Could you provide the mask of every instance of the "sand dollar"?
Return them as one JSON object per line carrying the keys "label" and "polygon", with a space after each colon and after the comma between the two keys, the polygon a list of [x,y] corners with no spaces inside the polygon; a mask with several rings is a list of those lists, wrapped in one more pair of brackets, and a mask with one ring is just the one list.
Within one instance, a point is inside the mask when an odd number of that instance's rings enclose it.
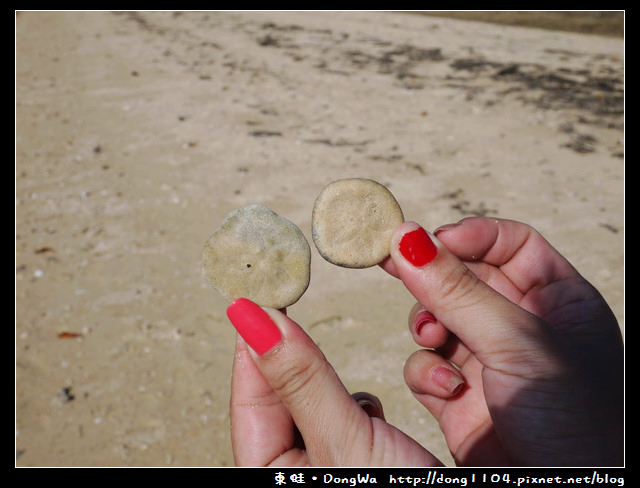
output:
{"label": "sand dollar", "polygon": [[390,252],[390,244],[392,233],[404,220],[402,210],[391,192],[382,184],[369,179],[354,178],[335,181],[325,187],[315,201],[312,217],[312,238],[320,254],[328,261],[337,265],[350,268],[364,268],[376,265],[386,258]]}
{"label": "sand dollar", "polygon": [[300,229],[296,225],[262,205],[249,205],[229,213],[219,227],[206,242],[203,249],[203,272],[207,281],[224,296],[230,300],[242,297],[247,298],[262,306],[281,308],[291,305],[299,299],[308,287],[310,279],[310,246]]}

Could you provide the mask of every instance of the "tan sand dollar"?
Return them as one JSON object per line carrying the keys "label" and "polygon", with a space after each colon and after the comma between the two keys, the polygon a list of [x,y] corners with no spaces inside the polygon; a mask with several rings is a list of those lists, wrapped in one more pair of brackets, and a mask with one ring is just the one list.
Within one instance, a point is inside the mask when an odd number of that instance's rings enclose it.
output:
{"label": "tan sand dollar", "polygon": [[364,268],[376,265],[389,256],[391,236],[396,227],[403,223],[404,217],[400,206],[390,191],[380,183],[369,179],[354,178],[335,181],[325,187],[315,201],[312,217],[312,238],[320,254],[328,261],[337,265],[350,268]]}
{"label": "tan sand dollar", "polygon": [[206,280],[226,298],[232,300],[242,297],[247,298],[262,306],[281,308],[291,305],[299,299],[308,287],[310,279],[310,246],[300,229],[296,225],[262,205],[249,205],[229,213],[219,227],[206,242],[203,249],[203,272]]}

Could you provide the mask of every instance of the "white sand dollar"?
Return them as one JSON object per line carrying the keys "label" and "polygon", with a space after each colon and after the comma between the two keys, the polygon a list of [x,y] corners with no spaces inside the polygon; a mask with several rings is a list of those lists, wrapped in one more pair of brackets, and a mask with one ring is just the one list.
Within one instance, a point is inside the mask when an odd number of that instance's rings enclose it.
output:
{"label": "white sand dollar", "polygon": [[291,305],[299,299],[308,287],[310,279],[310,246],[300,229],[296,225],[262,205],[251,205],[229,212],[219,227],[206,242],[203,249],[203,272],[206,280],[226,298],[232,300],[242,297],[247,298],[262,306],[281,308]]}
{"label": "white sand dollar", "polygon": [[390,244],[392,233],[404,220],[402,210],[391,192],[383,185],[370,179],[355,178],[334,181],[324,188],[315,201],[312,217],[312,238],[320,254],[328,261],[339,266],[351,268],[364,268],[376,265],[386,258],[390,252]]}

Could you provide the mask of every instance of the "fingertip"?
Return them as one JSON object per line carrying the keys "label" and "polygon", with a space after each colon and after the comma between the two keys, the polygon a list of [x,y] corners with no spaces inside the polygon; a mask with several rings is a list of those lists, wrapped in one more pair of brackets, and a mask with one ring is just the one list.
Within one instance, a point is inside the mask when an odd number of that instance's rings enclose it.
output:
{"label": "fingertip", "polygon": [[[416,222],[414,221],[405,221],[397,227],[392,235],[391,244],[392,249],[397,248],[399,243],[404,235],[409,232],[410,232],[422,227]],[[393,256],[393,252],[391,255]]]}
{"label": "fingertip", "polygon": [[419,307],[419,310],[410,314],[409,325],[411,332],[416,343],[422,346],[435,349],[443,346],[447,341],[450,335],[448,331],[443,325],[439,323],[437,319],[431,312]]}
{"label": "fingertip", "polygon": [[255,353],[262,355],[273,349],[282,339],[282,335],[275,319],[284,314],[274,309],[266,309],[245,298],[239,298],[232,302],[227,309],[227,316],[234,327],[239,334]]}
{"label": "fingertip", "polygon": [[414,394],[419,395],[430,395],[439,398],[447,399],[452,398],[457,395],[463,390],[466,383],[461,373],[455,367],[433,351],[423,350],[419,350],[412,354],[405,363],[404,372],[405,381]]}
{"label": "fingertip", "polygon": [[395,265],[390,255],[389,257],[385,258],[380,264],[379,262],[379,267],[395,278],[399,278],[399,275]]}
{"label": "fingertip", "polygon": [[465,385],[465,381],[457,370],[452,366],[436,366],[430,373],[431,379],[436,387],[440,389],[447,397],[453,397],[461,392]]}
{"label": "fingertip", "polygon": [[366,392],[359,392],[352,394],[353,398],[369,417],[385,420],[382,404],[378,397]]}
{"label": "fingertip", "polygon": [[[390,247],[390,255],[378,265],[393,276],[401,279],[401,274],[400,269],[406,264],[406,256],[403,251],[406,253],[407,244],[410,239],[403,240],[409,234],[416,231],[422,231],[426,232],[419,224],[413,221],[406,221],[399,225],[394,231],[391,238]],[[431,253],[435,250],[431,248]]]}
{"label": "fingertip", "polygon": [[392,237],[391,255],[395,262],[396,268],[402,276],[402,268],[422,269],[437,258],[440,246],[437,239],[416,222],[409,221],[404,223],[396,229]]}

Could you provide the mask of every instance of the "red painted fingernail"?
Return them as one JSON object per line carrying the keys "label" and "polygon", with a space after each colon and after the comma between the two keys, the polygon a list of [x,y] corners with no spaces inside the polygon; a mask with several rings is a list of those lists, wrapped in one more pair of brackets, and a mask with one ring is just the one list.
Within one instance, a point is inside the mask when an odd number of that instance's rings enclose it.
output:
{"label": "red painted fingernail", "polygon": [[415,319],[415,331],[416,335],[420,335],[420,334],[425,325],[436,323],[437,321],[436,317],[431,313],[425,310],[424,310],[418,314]]}
{"label": "red painted fingernail", "polygon": [[402,238],[399,244],[399,249],[401,253],[413,266],[418,267],[424,266],[433,260],[437,255],[437,248],[427,233],[423,228],[419,227],[413,231],[406,233]]}
{"label": "red painted fingernail", "polygon": [[257,354],[261,355],[270,350],[281,341],[282,337],[279,329],[265,310],[250,300],[243,298],[239,298],[232,303],[227,309],[227,315],[232,324],[240,335],[245,341]]}
{"label": "red painted fingernail", "polygon": [[454,395],[460,392],[464,385],[464,379],[457,373],[445,367],[437,367],[432,373],[432,378],[435,383],[442,388],[443,388],[452,395]]}

